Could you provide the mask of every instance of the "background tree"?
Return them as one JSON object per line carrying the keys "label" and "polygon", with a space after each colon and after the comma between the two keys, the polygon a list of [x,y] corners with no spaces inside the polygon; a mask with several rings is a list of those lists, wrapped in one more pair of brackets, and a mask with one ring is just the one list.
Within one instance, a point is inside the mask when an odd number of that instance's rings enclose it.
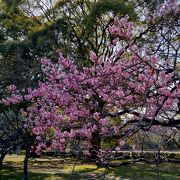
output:
{"label": "background tree", "polygon": [[56,1],[58,2],[47,1],[46,4],[42,1],[4,1],[1,2],[1,28],[5,38],[2,43],[1,56],[1,81],[3,85],[15,84],[19,87],[27,87],[36,84],[36,80],[39,79],[40,62],[39,59],[46,56],[56,59],[54,53],[55,49],[60,48],[66,56],[70,57],[81,67],[90,62],[88,59],[88,51],[93,50],[97,53],[108,53],[105,45],[108,39],[108,26],[114,17],[119,14],[123,16],[127,15],[134,16],[133,8],[130,5],[126,4],[122,1],[100,1],[96,2],[90,1]]}

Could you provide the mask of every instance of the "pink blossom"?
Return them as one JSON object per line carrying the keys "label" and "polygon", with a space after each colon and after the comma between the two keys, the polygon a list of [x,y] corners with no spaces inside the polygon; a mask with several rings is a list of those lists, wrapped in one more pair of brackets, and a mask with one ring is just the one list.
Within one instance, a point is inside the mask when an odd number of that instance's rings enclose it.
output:
{"label": "pink blossom", "polygon": [[119,143],[120,146],[124,146],[125,145],[125,141],[124,140],[120,140]]}
{"label": "pink blossom", "polygon": [[13,92],[17,90],[16,86],[15,85],[11,85],[7,87],[8,91]]}
{"label": "pink blossom", "polygon": [[29,127],[27,126],[29,125],[25,124],[23,125],[25,129]]}
{"label": "pink blossom", "polygon": [[105,119],[100,119],[99,123],[103,126],[105,126],[107,123],[107,119],[103,118]]}
{"label": "pink blossom", "polygon": [[64,144],[65,143],[65,139],[63,137],[61,140],[60,138],[60,143]]}
{"label": "pink blossom", "polygon": [[100,118],[100,113],[97,112],[93,114],[93,118],[96,120],[99,120]]}
{"label": "pink blossom", "polygon": [[144,74],[139,74],[139,77],[138,77],[140,81],[144,81],[146,78]]}
{"label": "pink blossom", "polygon": [[36,136],[36,140],[39,141],[41,141],[41,136]]}
{"label": "pink blossom", "polygon": [[95,52],[91,51],[90,52],[90,60],[96,64],[99,64],[100,62]]}

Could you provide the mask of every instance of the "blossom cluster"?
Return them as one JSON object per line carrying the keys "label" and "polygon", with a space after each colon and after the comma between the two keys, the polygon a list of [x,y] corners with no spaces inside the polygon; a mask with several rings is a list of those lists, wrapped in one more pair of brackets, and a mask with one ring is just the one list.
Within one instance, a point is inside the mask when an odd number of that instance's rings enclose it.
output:
{"label": "blossom cluster", "polygon": [[175,0],[169,0],[165,1],[165,2],[158,5],[154,11],[153,14],[148,14],[146,18],[147,21],[149,22],[156,21],[157,18],[164,18],[168,16],[170,14],[178,15],[180,11],[179,12],[180,6],[180,5],[179,1]]}
{"label": "blossom cluster", "polygon": [[[31,106],[27,108],[27,112],[21,110],[22,116],[27,119],[26,128],[31,128],[36,137],[37,141],[41,142],[44,138],[47,140],[52,140],[52,147],[63,151],[67,143],[76,138],[86,139],[89,144],[93,132],[98,130],[101,136],[108,136],[120,133],[121,125],[120,121],[116,126],[112,124],[111,117],[107,114],[117,114],[121,111],[128,109],[138,112],[139,116],[132,114],[126,121],[134,119],[140,122],[143,117],[148,121],[158,118],[164,117],[164,112],[177,112],[180,94],[180,86],[173,81],[173,73],[166,74],[166,70],[158,71],[158,59],[153,56],[143,55],[139,50],[135,52],[129,49],[130,59],[116,62],[108,62],[84,69],[83,71],[78,69],[75,64],[68,59],[59,54],[59,59],[57,64],[52,63],[49,59],[45,58],[42,61],[45,73],[48,81],[39,83],[39,87],[24,95],[24,99],[33,102]],[[3,104],[16,103],[22,100],[21,96],[12,94],[12,96],[2,100]],[[42,142],[39,146],[43,147]]]}

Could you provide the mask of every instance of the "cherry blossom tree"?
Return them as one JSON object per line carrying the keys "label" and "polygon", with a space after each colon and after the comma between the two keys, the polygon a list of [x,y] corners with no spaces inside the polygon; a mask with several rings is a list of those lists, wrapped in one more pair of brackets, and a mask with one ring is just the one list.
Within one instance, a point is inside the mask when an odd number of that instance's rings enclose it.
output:
{"label": "cherry blossom tree", "polygon": [[[28,108],[21,109],[21,115],[24,120],[24,128],[30,131],[36,138],[36,152],[38,153],[50,146],[53,149],[63,152],[67,149],[77,150],[79,155],[87,157],[89,156],[96,161],[100,162],[108,167],[110,166],[111,154],[113,150],[117,151],[125,144],[127,140],[141,130],[148,132],[160,126],[165,127],[171,127],[177,130],[180,124],[179,113],[180,87],[179,80],[175,71],[169,71],[171,68],[171,63],[151,53],[149,49],[145,46],[141,47],[136,44],[136,39],[146,32],[146,30],[137,34],[138,28],[136,25],[129,21],[128,17],[120,17],[115,19],[113,24],[108,27],[113,39],[109,45],[110,53],[105,56],[97,55],[94,51],[90,52],[90,58],[92,62],[93,66],[80,69],[68,58],[64,57],[58,49],[58,62],[54,63],[50,60],[46,58],[42,58],[42,67],[44,74],[44,81],[40,82],[37,88],[20,91],[14,90],[11,96],[0,101],[7,106],[24,101],[32,102]],[[171,13],[178,14],[177,4],[173,1],[169,1],[160,8],[160,14],[155,13],[147,19],[151,26],[155,25],[158,21]],[[101,149],[101,140],[104,138],[116,139],[119,143],[112,147],[109,147],[104,150]]]}

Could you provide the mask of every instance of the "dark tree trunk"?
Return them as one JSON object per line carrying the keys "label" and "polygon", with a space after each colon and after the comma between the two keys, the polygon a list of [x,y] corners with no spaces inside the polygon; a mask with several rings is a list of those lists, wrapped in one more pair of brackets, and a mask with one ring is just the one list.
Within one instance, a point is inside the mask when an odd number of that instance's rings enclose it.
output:
{"label": "dark tree trunk", "polygon": [[156,168],[157,178],[155,179],[160,180],[160,173],[159,169],[160,159],[160,149],[158,149],[156,161]]}
{"label": "dark tree trunk", "polygon": [[91,144],[92,147],[90,151],[90,156],[91,160],[97,160],[98,158],[98,152],[101,146],[101,138],[98,130],[92,133]]}
{"label": "dark tree trunk", "polygon": [[3,165],[3,161],[7,153],[8,152],[2,152],[0,158],[0,170],[1,170]]}
{"label": "dark tree trunk", "polygon": [[23,180],[28,180],[28,160],[30,156],[30,151],[28,147],[26,150],[24,161],[24,171]]}

